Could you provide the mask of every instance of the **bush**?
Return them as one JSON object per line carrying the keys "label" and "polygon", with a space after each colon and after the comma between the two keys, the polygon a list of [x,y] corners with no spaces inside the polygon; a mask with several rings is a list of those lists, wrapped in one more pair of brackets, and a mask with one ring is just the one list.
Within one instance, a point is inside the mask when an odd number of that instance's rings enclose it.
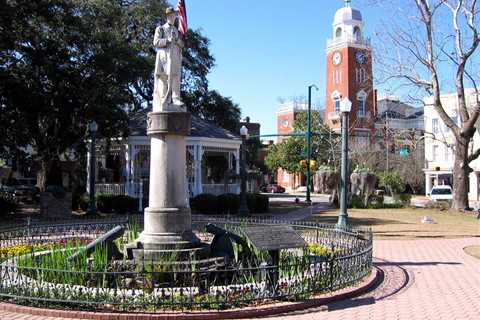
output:
{"label": "bush", "polygon": [[[210,194],[201,194],[191,199],[190,204],[193,211],[198,213],[207,214],[238,214],[240,206],[240,195],[228,193],[217,196]],[[269,200],[268,196],[257,194],[247,194],[247,203],[250,213],[265,213],[269,211]]]}
{"label": "bush", "polygon": [[409,205],[411,200],[412,196],[411,194],[403,193],[401,194],[399,194],[397,198],[402,204]]}
{"label": "bush", "polygon": [[[136,212],[138,204],[138,199],[129,196],[123,195],[102,194],[98,194],[96,197],[97,208],[99,212],[106,213],[110,213],[114,212],[118,214],[124,214],[128,212]],[[88,207],[88,201],[87,203],[87,209]]]}
{"label": "bush", "polygon": [[240,206],[240,197],[239,195],[230,193],[226,193],[226,194],[219,195],[217,198],[217,213],[220,214],[237,214],[239,210]]}
{"label": "bush", "polygon": [[391,191],[393,194],[397,194],[403,192],[405,189],[405,183],[403,178],[399,173],[395,172],[384,172],[379,175],[379,186]]}
{"label": "bush", "polygon": [[247,203],[250,213],[265,213],[269,211],[269,200],[268,196],[259,194],[247,194]]}
{"label": "bush", "polygon": [[365,207],[361,198],[357,196],[353,196],[350,204],[351,208],[358,209],[364,209]]}
{"label": "bush", "polygon": [[138,211],[138,199],[129,196],[123,195],[117,195],[119,196],[115,196],[113,203],[113,210],[118,214],[122,214],[136,212]]}
{"label": "bush", "polygon": [[198,213],[205,214],[216,214],[218,211],[218,197],[212,194],[200,194],[191,199],[191,206],[192,210]]}
{"label": "bush", "polygon": [[96,202],[97,210],[103,213],[112,213],[113,211],[113,204],[115,196],[115,195],[110,194],[100,193],[96,195]]}
{"label": "bush", "polygon": [[13,212],[16,212],[17,208],[17,204],[14,198],[11,194],[5,193],[0,193],[0,216],[6,214]]}

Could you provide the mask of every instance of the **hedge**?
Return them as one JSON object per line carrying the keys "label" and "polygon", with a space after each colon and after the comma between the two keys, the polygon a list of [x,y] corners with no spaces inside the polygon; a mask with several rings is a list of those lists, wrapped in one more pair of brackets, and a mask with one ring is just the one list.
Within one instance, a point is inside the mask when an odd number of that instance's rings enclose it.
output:
{"label": "hedge", "polygon": [[[190,204],[193,211],[197,213],[206,214],[220,214],[224,215],[229,214],[238,214],[240,206],[240,196],[236,194],[228,193],[217,196],[210,194],[201,194],[191,199]],[[247,203],[250,213],[265,213],[269,211],[269,200],[268,196],[257,194],[247,194]]]}
{"label": "hedge", "polygon": [[102,194],[98,194],[96,197],[97,208],[99,212],[106,213],[110,213],[114,212],[118,214],[124,214],[128,212],[136,212],[138,209],[138,199],[129,196],[123,195]]}

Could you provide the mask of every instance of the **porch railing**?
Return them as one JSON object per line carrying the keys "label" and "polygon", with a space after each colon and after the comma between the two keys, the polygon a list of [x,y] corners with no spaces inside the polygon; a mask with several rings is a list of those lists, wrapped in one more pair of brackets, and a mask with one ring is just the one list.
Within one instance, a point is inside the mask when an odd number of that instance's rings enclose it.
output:
{"label": "porch railing", "polygon": [[95,184],[95,193],[98,194],[102,193],[116,195],[127,195],[131,197],[139,199],[139,211],[142,212],[143,210],[143,194],[144,194],[143,190],[144,186],[143,187],[143,182],[134,182],[130,183],[111,183]]}
{"label": "porch railing", "polygon": [[226,184],[228,185],[222,184],[202,184],[203,193],[207,193],[211,194],[218,195],[226,193],[233,193],[237,194],[240,193],[240,185],[238,184]]}

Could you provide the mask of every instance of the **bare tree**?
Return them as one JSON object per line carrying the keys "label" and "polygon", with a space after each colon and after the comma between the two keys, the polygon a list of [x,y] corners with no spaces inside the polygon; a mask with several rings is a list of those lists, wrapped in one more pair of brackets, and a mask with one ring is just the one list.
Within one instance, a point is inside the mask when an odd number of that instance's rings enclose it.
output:
{"label": "bare tree", "polygon": [[[417,101],[422,101],[421,97],[428,95],[432,97],[434,109],[447,127],[452,131],[454,138],[454,156],[453,176],[454,198],[452,208],[458,210],[468,208],[468,176],[472,171],[469,164],[480,156],[480,149],[472,151],[469,147],[476,129],[475,125],[480,115],[480,108],[477,83],[478,75],[474,61],[480,41],[478,30],[478,0],[402,0],[395,9],[396,19],[391,19],[381,35],[386,38],[379,42],[379,47],[384,46],[377,58],[379,72],[386,82],[394,85],[396,89],[408,91],[408,96]],[[441,93],[450,90],[456,91],[460,121],[459,125],[450,118],[441,98]],[[477,95],[473,105],[467,105],[465,86],[474,88]],[[391,0],[390,4],[397,1]]]}

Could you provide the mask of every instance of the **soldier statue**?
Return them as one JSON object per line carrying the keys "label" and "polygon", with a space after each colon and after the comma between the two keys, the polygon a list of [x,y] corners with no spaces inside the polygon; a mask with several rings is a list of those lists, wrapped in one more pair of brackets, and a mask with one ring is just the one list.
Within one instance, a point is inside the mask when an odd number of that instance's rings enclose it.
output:
{"label": "soldier statue", "polygon": [[155,78],[153,102],[153,107],[154,111],[164,111],[181,108],[183,111],[183,105],[180,94],[180,87],[182,63],[182,50],[184,43],[180,33],[174,24],[177,16],[176,11],[170,7],[166,9],[166,15],[167,23],[156,28],[153,45],[158,49],[156,56],[155,70],[154,74]]}

